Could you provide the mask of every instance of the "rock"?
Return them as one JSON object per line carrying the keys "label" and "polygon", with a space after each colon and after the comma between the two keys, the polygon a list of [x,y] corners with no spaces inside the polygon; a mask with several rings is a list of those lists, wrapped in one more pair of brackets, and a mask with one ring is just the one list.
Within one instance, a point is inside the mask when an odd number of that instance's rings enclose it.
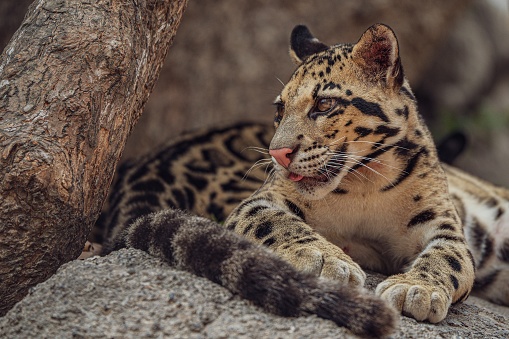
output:
{"label": "rock", "polygon": [[[52,278],[34,287],[26,298],[20,302],[0,320],[0,338],[80,337],[95,338],[113,337],[132,338],[147,337],[204,338],[354,338],[349,332],[329,321],[312,316],[297,318],[285,318],[266,313],[216,284],[170,267],[163,262],[137,250],[130,249],[115,252],[105,257],[93,257],[82,261],[77,260],[64,265]],[[472,298],[470,302],[453,306],[447,318],[437,325],[422,323],[402,316],[400,326],[394,338],[509,337],[508,307],[493,307],[487,302],[483,307]],[[383,277],[370,273],[366,286],[372,290]]]}

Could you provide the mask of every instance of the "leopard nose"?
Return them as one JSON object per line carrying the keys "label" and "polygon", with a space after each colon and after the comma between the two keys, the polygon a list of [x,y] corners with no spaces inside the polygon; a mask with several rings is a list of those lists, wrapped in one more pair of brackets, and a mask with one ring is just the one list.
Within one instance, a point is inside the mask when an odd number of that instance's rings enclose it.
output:
{"label": "leopard nose", "polygon": [[269,150],[269,154],[282,166],[286,168],[288,167],[291,162],[292,158],[293,150],[289,148],[281,148],[279,149]]}

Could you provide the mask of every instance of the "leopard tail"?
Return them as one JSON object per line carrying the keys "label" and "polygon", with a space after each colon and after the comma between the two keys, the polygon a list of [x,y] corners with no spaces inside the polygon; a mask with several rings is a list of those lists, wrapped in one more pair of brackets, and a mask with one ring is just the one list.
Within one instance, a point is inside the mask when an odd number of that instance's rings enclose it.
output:
{"label": "leopard tail", "polygon": [[166,210],[141,217],[123,229],[105,248],[105,254],[121,248],[128,247],[139,249],[164,260],[173,266],[206,278],[221,285],[267,311],[277,315],[291,317],[314,314],[322,318],[331,320],[339,326],[347,328],[354,333],[366,337],[383,337],[392,333],[396,327],[398,318],[395,311],[382,300],[362,290],[348,288],[332,281],[317,278],[300,272],[268,250],[252,243],[212,221],[176,210]]}

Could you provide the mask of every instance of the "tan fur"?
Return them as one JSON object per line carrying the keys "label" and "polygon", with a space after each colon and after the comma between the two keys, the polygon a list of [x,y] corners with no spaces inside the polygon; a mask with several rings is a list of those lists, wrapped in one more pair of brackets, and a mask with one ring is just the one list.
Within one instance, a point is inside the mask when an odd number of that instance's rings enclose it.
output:
{"label": "tan fur", "polygon": [[[404,314],[420,320],[439,321],[444,318],[451,303],[467,298],[472,287],[475,266],[475,292],[484,298],[509,306],[509,191],[473,177],[455,168],[440,164],[432,138],[417,110],[415,99],[403,74],[396,37],[388,26],[374,25],[364,34],[356,45],[344,44],[328,47],[313,37],[305,27],[297,26],[292,33],[292,57],[299,66],[277,99],[276,131],[269,146],[272,130],[264,125],[246,124],[188,134],[143,157],[124,166],[114,187],[104,224],[114,244],[153,249],[157,255],[172,254],[167,238],[148,236],[142,230],[167,229],[168,217],[142,217],[151,212],[173,215],[172,208],[182,209],[220,221],[238,204],[225,223],[226,227],[264,245],[302,271],[339,281],[352,286],[362,285],[366,276],[360,267],[391,275],[376,288],[378,293]],[[182,247],[195,254],[188,256],[205,268],[217,259],[201,251],[200,242],[209,239],[216,251],[223,251],[226,245],[189,220],[178,235],[198,239]],[[248,291],[252,285],[268,283],[285,299],[285,290],[278,282],[289,278],[275,274],[273,280],[263,276],[248,281],[238,280],[239,286]],[[394,323],[378,319],[370,328],[361,328],[358,333],[389,333]],[[264,184],[262,178],[267,160],[247,146],[263,153],[268,148],[273,156],[274,169]],[[346,304],[333,310],[331,317],[348,318],[356,313]],[[321,99],[334,104],[330,110],[319,111]],[[232,272],[241,273],[243,264],[232,259]],[[214,262],[220,275],[225,273],[225,262]],[[360,324],[353,319],[346,321],[354,328]],[[363,323],[370,324],[372,312]]]}
{"label": "tan fur", "polygon": [[[263,243],[300,269],[355,285],[363,284],[364,275],[359,266],[392,275],[378,286],[377,292],[401,311],[419,320],[440,321],[445,317],[450,304],[466,298],[470,292],[474,279],[474,264],[463,235],[460,219],[449,196],[447,180],[438,160],[433,141],[417,110],[407,82],[403,79],[396,38],[388,26],[376,25],[367,30],[356,45],[338,45],[304,58],[276,101],[280,111],[276,119],[277,129],[270,145],[271,155],[284,150],[293,150],[288,167],[276,162],[276,174],[272,181],[237,208],[225,224],[253,240]],[[329,112],[315,114],[318,101],[322,98],[333,98],[339,103]],[[286,201],[298,207],[301,213],[294,213]],[[299,181],[290,180],[291,176],[304,178]],[[308,36],[303,32],[301,40]],[[258,210],[255,206],[266,206]]]}

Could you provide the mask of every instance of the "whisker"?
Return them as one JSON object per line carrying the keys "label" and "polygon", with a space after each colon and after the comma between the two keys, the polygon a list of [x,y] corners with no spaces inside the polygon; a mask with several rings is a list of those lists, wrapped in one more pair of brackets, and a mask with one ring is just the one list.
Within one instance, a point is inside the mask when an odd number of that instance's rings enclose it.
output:
{"label": "whisker", "polygon": [[[396,166],[393,166],[387,163],[380,159],[362,156],[359,156],[355,154],[346,154],[335,152],[328,152],[324,154],[335,156],[337,156],[335,157],[341,156],[341,158],[347,158],[351,157],[356,159],[357,160],[367,160],[365,161],[376,163],[389,168],[399,170],[400,168]],[[408,173],[404,171],[402,171],[406,174]]]}
{"label": "whisker", "polygon": [[[364,140],[353,140],[349,141],[345,141],[345,143],[366,143],[381,147],[384,146],[390,146],[392,145],[384,144],[379,142],[375,142]],[[410,149],[405,147],[399,146],[393,144],[392,146],[396,148],[405,150],[410,151]]]}
{"label": "whisker", "polygon": [[[257,168],[258,167],[271,165],[270,164],[273,162],[269,159],[260,159],[254,163],[246,172],[241,180],[245,180],[253,170]],[[267,167],[265,170],[265,174],[267,169]]]}
{"label": "whisker", "polygon": [[276,76],[275,78],[278,80],[283,87],[285,86],[284,82],[279,78]]}
{"label": "whisker", "polygon": [[249,146],[245,148],[240,152],[244,152],[246,150],[250,150],[255,151],[259,153],[266,154],[267,154],[268,156],[269,152],[266,148],[253,146]]}
{"label": "whisker", "polygon": [[346,138],[346,136],[343,136],[343,137],[337,140],[336,140],[329,144],[324,145],[328,147],[329,147],[334,145],[340,142]]}
{"label": "whisker", "polygon": [[[350,174],[351,173],[357,177],[360,181],[359,175],[361,176],[372,183],[374,183],[373,181],[368,178],[368,177],[361,173],[356,170],[352,169],[352,167],[351,167],[347,170]],[[356,159],[346,159],[341,163],[337,163],[337,165],[342,165],[345,163],[347,164],[351,164],[355,165],[359,162],[354,160]],[[330,166],[329,163],[325,166]],[[334,162],[333,161],[333,165],[336,165]]]}

